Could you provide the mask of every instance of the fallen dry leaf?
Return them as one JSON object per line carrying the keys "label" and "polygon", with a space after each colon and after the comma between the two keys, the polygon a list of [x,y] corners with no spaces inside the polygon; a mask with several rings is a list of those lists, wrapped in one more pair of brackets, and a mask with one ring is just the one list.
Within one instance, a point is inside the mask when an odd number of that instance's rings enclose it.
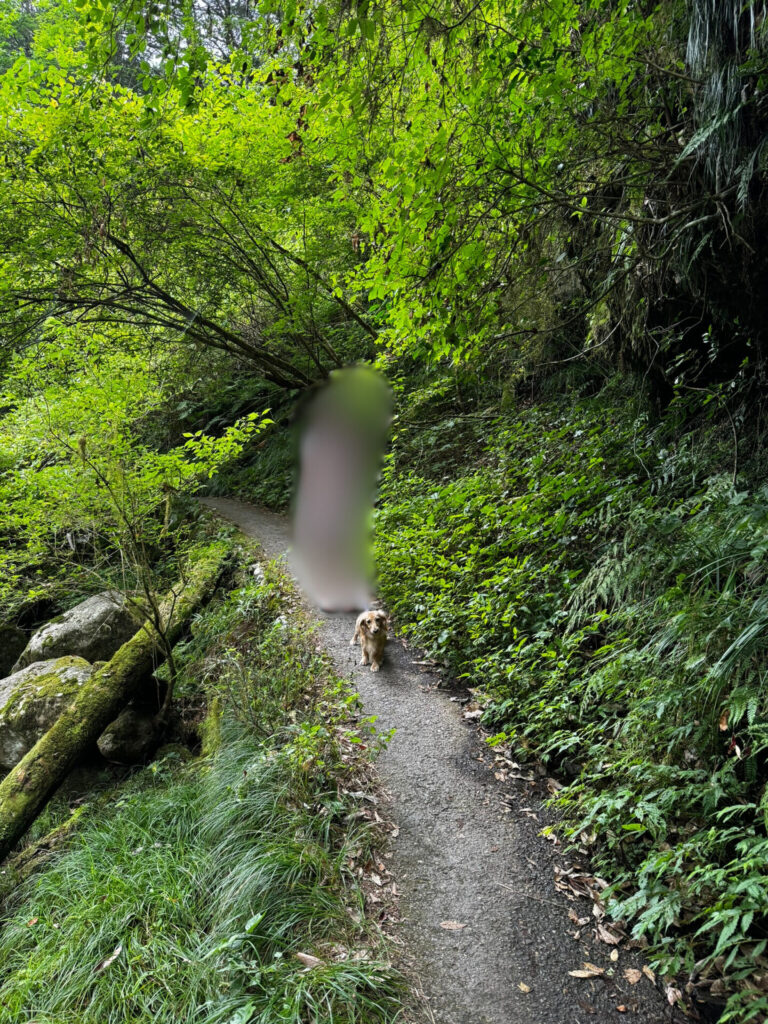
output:
{"label": "fallen dry leaf", "polygon": [[100,962],[94,969],[94,973],[97,973],[103,970],[114,962],[122,952],[122,945],[118,944],[112,954]]}
{"label": "fallen dry leaf", "polygon": [[643,971],[633,968],[627,968],[623,973],[623,977],[632,985],[638,984],[643,975]]}
{"label": "fallen dry leaf", "polygon": [[521,981],[518,986],[519,990],[522,992],[527,993],[531,991],[530,987]]}
{"label": "fallen dry leaf", "polygon": [[465,711],[462,717],[466,720],[476,720],[480,718],[483,713],[483,709],[478,709],[470,711]]}
{"label": "fallen dry leaf", "polygon": [[574,867],[567,870],[555,864],[554,868],[555,880],[555,887],[562,891],[591,899],[595,905],[593,909],[593,915],[600,920],[605,914],[600,904],[600,890],[605,887],[604,881]]}
{"label": "fallen dry leaf", "polygon": [[447,930],[461,930],[467,926],[464,922],[450,921],[444,921],[440,923],[440,927]]}
{"label": "fallen dry leaf", "polygon": [[667,1000],[670,1005],[674,1005],[682,998],[682,994],[681,990],[673,986],[669,985],[666,988],[666,994]]}
{"label": "fallen dry leaf", "polygon": [[642,968],[642,972],[650,982],[655,983],[655,973],[645,964]]}
{"label": "fallen dry leaf", "polygon": [[568,972],[568,975],[579,978],[587,978],[596,977],[604,974],[606,970],[590,962],[583,962],[581,969]]}
{"label": "fallen dry leaf", "polygon": [[32,917],[27,923],[27,927],[31,927],[35,925],[39,920],[39,918],[37,917]]}
{"label": "fallen dry leaf", "polygon": [[610,954],[610,960],[615,963],[619,958],[619,954],[618,950],[614,948]]}
{"label": "fallen dry leaf", "polygon": [[582,963],[582,967],[584,968],[601,974],[604,973],[604,969],[590,962],[587,961]]}
{"label": "fallen dry leaf", "polygon": [[597,923],[597,935],[604,943],[612,945],[618,945],[621,941],[622,936],[617,935],[602,923]]}
{"label": "fallen dry leaf", "polygon": [[571,908],[568,913],[569,919],[573,923],[581,927],[582,927],[590,923],[590,918],[585,916],[583,917],[579,916],[578,913]]}
{"label": "fallen dry leaf", "polygon": [[621,1013],[623,1013],[627,1012],[627,1008],[625,1004],[620,1004],[616,1006],[616,1010]]}
{"label": "fallen dry leaf", "polygon": [[321,965],[323,961],[315,956],[301,952],[298,952],[294,954],[296,958],[308,968],[313,968]]}

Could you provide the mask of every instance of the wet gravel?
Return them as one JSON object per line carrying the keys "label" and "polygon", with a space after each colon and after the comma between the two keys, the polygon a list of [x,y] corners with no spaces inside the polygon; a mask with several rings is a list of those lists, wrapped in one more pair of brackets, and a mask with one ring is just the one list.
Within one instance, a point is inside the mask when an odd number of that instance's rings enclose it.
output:
{"label": "wet gravel", "polygon": [[[321,635],[339,673],[352,678],[368,714],[378,716],[377,728],[397,731],[377,764],[392,803],[389,812],[399,828],[388,865],[402,894],[400,909],[404,919],[398,928],[416,984],[426,995],[421,1011],[424,1021],[439,1024],[590,1024],[626,1020],[642,1024],[659,1024],[675,1019],[663,994],[645,977],[632,986],[622,977],[625,968],[641,966],[637,952],[620,949],[618,962],[610,961],[611,947],[598,941],[588,925],[576,939],[569,909],[583,918],[592,914],[588,900],[570,900],[554,886],[554,866],[565,862],[559,848],[538,833],[551,816],[529,781],[498,781],[493,772],[493,756],[473,725],[463,720],[456,690],[436,689],[442,680],[415,663],[422,658],[391,637],[380,673],[359,665],[359,647],[349,647],[355,615],[316,613]],[[288,519],[232,499],[212,498],[203,502],[260,542],[270,559],[284,555],[289,545]],[[603,976],[584,980],[568,975],[587,961],[607,970]],[[457,931],[441,927],[441,922],[457,922],[465,926]]]}

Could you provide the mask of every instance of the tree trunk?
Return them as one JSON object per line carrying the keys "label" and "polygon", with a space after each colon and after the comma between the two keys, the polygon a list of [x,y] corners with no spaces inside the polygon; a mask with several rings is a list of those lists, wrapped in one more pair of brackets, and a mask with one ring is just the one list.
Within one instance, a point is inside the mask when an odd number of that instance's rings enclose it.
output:
{"label": "tree trunk", "polygon": [[[143,629],[122,646],[108,663],[91,677],[53,725],[0,784],[0,860],[5,857],[25,832],[76,761],[95,743],[99,736],[130,700],[136,683],[149,674],[162,658],[161,645],[157,637]],[[172,620],[166,634],[171,643],[178,639],[194,611],[211,595],[221,572],[226,551],[222,544],[210,545],[190,568],[187,579],[164,599],[165,621]]]}

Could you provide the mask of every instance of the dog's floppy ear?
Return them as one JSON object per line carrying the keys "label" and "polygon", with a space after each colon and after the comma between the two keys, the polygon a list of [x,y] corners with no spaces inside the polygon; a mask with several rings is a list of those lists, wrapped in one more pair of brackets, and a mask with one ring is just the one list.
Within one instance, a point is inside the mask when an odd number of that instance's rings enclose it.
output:
{"label": "dog's floppy ear", "polygon": [[388,617],[386,613],[382,611],[376,611],[376,617],[379,622],[385,629],[389,627],[389,622]]}

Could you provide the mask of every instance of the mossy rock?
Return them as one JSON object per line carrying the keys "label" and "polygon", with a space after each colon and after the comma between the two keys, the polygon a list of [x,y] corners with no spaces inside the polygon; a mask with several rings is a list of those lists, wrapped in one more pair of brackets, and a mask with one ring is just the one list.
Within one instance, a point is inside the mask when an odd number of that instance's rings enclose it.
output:
{"label": "mossy rock", "polygon": [[97,745],[102,756],[109,761],[119,764],[141,764],[147,762],[155,751],[162,736],[163,727],[157,715],[145,709],[128,706],[118,716],[104,731],[97,741]]}
{"label": "mossy rock", "polygon": [[158,762],[165,760],[172,761],[176,761],[180,763],[188,763],[194,759],[194,755],[190,748],[181,743],[175,742],[171,742],[159,747],[154,754],[153,761]]}
{"label": "mossy rock", "polygon": [[91,662],[109,660],[116,651],[139,630],[140,624],[135,614],[130,611],[123,595],[115,591],[107,591],[87,599],[41,627],[34,633],[13,667],[15,671],[37,662],[67,655],[75,655]]}
{"label": "mossy rock", "polygon": [[201,724],[200,729],[202,744],[202,754],[206,756],[216,753],[222,744],[222,708],[220,698],[216,696],[210,704],[206,715]]}
{"label": "mossy rock", "polygon": [[83,685],[93,674],[93,666],[83,658],[68,656],[34,663],[0,681],[0,765],[10,769],[15,766],[53,724],[67,705],[72,701]]}

